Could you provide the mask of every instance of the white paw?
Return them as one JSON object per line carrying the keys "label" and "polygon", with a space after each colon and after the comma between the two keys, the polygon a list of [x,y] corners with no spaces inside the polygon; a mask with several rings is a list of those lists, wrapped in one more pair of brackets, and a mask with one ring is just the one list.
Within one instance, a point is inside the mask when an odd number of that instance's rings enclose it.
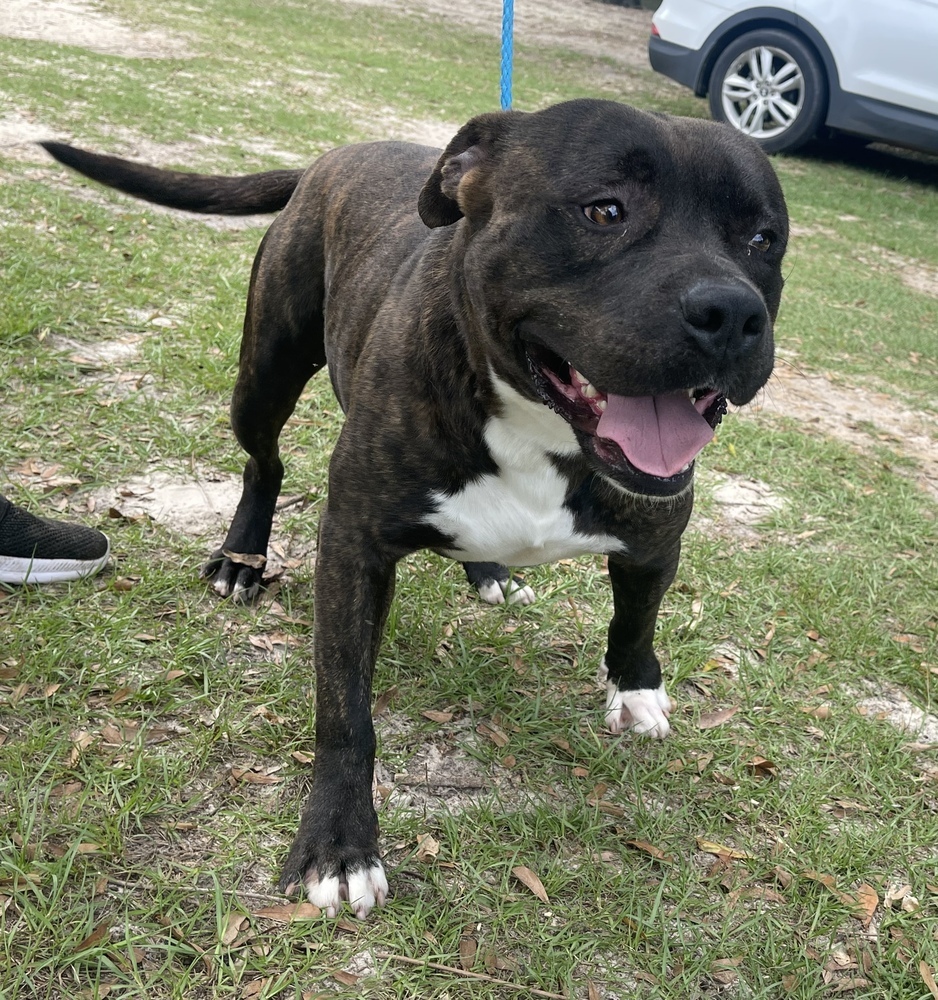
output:
{"label": "white paw", "polygon": [[655,689],[619,690],[614,682],[608,680],[608,671],[603,657],[598,672],[598,681],[606,683],[607,690],[605,719],[607,727],[615,734],[626,730],[656,738],[664,738],[670,731],[669,715],[673,708],[671,700],[667,694],[663,682]]}
{"label": "white paw", "polygon": [[360,869],[349,873],[346,885],[337,876],[320,879],[313,875],[306,884],[306,892],[308,901],[323,910],[330,919],[336,917],[344,899],[348,899],[350,907],[359,919],[364,920],[375,906],[383,906],[389,891],[387,880],[382,863],[378,861],[366,869]]}
{"label": "white paw", "polygon": [[535,593],[531,587],[517,582],[510,577],[507,581],[493,581],[478,587],[478,593],[483,600],[490,604],[497,605],[506,603],[511,604],[531,605],[535,600]]}

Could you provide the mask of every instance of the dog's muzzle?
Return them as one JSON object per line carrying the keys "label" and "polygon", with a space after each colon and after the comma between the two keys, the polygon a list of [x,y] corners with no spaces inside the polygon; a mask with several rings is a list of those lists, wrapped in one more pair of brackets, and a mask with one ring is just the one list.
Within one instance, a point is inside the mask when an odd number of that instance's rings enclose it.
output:
{"label": "dog's muzzle", "polygon": [[704,446],[710,441],[726,410],[726,397],[713,387],[698,387],[665,394],[641,396],[625,396],[601,392],[575,367],[540,345],[528,343],[525,347],[528,366],[534,387],[540,397],[572,426],[584,451],[601,465],[603,472],[631,492],[651,496],[672,496],[684,491],[692,478],[694,460]]}

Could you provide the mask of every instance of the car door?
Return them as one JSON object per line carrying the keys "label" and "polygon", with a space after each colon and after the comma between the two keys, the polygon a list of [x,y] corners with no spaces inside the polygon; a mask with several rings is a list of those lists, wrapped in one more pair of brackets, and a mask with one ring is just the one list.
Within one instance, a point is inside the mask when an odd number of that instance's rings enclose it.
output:
{"label": "car door", "polygon": [[848,92],[938,115],[938,0],[796,0],[796,12],[817,29],[829,45],[837,67],[842,89]]}

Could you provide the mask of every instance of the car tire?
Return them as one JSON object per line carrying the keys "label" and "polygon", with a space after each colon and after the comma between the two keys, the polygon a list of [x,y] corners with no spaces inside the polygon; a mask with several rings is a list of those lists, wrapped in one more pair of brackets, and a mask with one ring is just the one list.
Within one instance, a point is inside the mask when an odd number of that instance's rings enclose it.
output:
{"label": "car tire", "polygon": [[709,104],[713,118],[727,123],[754,138],[767,153],[790,152],[807,142],[816,134],[826,115],[828,95],[827,81],[817,54],[800,38],[786,31],[766,28],[749,32],[733,40],[718,56],[709,80]]}

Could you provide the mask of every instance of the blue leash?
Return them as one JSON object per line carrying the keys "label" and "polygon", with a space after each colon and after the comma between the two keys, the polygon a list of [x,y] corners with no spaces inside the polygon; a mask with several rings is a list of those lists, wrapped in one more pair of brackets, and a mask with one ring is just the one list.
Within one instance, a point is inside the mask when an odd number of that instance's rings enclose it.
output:
{"label": "blue leash", "polygon": [[503,0],[502,36],[501,51],[501,110],[509,110],[512,105],[513,36],[513,12],[514,0]]}

